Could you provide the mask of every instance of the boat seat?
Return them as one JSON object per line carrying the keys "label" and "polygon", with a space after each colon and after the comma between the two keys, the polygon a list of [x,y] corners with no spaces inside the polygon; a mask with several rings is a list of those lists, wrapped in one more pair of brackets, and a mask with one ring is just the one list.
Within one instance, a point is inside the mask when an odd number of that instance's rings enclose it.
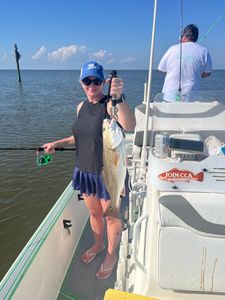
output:
{"label": "boat seat", "polygon": [[225,105],[220,103],[214,103],[216,102],[209,103],[197,103],[193,105],[193,103],[155,103],[154,106],[153,123],[154,131],[176,130],[180,129],[180,132],[187,132],[207,130],[211,131],[214,130],[225,131]]}
{"label": "boat seat", "polygon": [[[188,103],[154,103],[154,109],[152,102],[149,112],[147,147],[151,145],[151,135],[160,132],[165,132],[169,135],[176,133],[194,133],[199,134],[203,142],[208,136],[213,135],[222,141],[225,141],[225,105],[221,103],[211,102],[206,102],[204,103],[196,103],[195,105]],[[134,144],[142,148],[143,144],[143,137],[145,114],[145,105],[143,104],[135,108],[135,115],[137,120],[137,124],[134,139]]]}
{"label": "boat seat", "polygon": [[225,293],[225,217],[225,194],[213,193],[180,193],[166,192],[160,194],[159,203],[159,222],[158,251],[158,280],[161,288],[179,291],[187,291],[205,293]]}
{"label": "boat seat", "polygon": [[[143,141],[144,131],[139,131],[135,132],[134,144],[139,147],[142,147],[143,145]],[[147,146],[150,146],[150,138],[151,132],[149,129],[147,137]]]}

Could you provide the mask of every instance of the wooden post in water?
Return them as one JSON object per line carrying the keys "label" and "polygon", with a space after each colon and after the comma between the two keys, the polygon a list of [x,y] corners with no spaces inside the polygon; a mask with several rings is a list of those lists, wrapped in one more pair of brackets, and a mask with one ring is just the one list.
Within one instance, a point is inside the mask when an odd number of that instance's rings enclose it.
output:
{"label": "wooden post in water", "polygon": [[20,83],[21,81],[21,77],[20,73],[19,60],[21,56],[19,52],[18,51],[17,44],[14,45],[15,49],[15,55],[17,67],[18,76],[19,80]]}

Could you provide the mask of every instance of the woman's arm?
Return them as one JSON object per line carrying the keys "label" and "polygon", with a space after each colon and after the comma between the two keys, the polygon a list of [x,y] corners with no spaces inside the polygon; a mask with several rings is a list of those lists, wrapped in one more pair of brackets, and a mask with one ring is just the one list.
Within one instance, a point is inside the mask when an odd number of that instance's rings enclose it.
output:
{"label": "woman's arm", "polygon": [[[127,103],[128,102],[121,102],[116,105],[117,109],[118,109],[117,114],[118,119],[117,120],[119,123],[125,130],[130,131],[134,131],[134,129],[136,125],[135,115],[134,114]],[[114,77],[113,79],[112,77],[111,89],[110,94],[117,99],[121,97],[123,88],[123,83],[122,79],[118,77]],[[107,108],[109,115],[111,115],[112,101],[109,101]],[[109,82],[109,80],[106,81]]]}
{"label": "woman's arm", "polygon": [[[117,113],[117,120],[118,122],[125,130],[130,131],[134,131],[134,129],[136,125],[136,121],[135,116],[133,112],[130,108],[128,104],[125,102],[123,102],[116,105],[116,106],[118,110]],[[107,106],[107,110],[109,114],[110,115],[111,115],[111,111],[112,105],[110,100]]]}
{"label": "woman's arm", "polygon": [[58,148],[62,148],[66,146],[75,144],[75,140],[74,136],[71,136],[63,139],[48,143],[45,144],[41,147],[45,148],[45,152],[50,153],[54,153],[55,150],[53,149]]}

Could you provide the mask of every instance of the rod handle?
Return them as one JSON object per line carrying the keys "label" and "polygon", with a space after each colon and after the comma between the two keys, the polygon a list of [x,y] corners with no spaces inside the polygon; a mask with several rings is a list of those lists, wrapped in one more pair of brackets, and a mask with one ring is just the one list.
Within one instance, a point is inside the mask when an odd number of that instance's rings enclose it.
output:
{"label": "rod handle", "polygon": [[[110,96],[111,88],[112,79],[115,77],[117,77],[117,71],[116,70],[112,70],[110,74],[110,78],[108,91],[108,95],[107,96],[109,97],[107,97],[109,101]],[[116,106],[116,103],[113,103],[116,101],[112,101],[112,106]]]}

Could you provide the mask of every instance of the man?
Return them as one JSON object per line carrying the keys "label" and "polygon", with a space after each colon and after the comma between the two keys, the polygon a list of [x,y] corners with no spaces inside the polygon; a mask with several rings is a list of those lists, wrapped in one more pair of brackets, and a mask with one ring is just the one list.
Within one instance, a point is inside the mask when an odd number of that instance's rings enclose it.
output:
{"label": "man", "polygon": [[[206,48],[196,44],[197,39],[198,41],[199,30],[197,26],[193,24],[185,26],[181,38],[182,45],[178,44],[170,47],[164,55],[159,63],[158,70],[166,73],[163,89],[162,91],[166,97],[165,100],[170,101],[176,101],[176,95],[180,92],[181,96],[187,100],[187,96],[190,92],[199,90],[200,80],[210,75],[212,70],[212,63],[210,55]],[[180,58],[181,60],[181,67],[180,64]],[[181,90],[179,91],[179,87]]]}

